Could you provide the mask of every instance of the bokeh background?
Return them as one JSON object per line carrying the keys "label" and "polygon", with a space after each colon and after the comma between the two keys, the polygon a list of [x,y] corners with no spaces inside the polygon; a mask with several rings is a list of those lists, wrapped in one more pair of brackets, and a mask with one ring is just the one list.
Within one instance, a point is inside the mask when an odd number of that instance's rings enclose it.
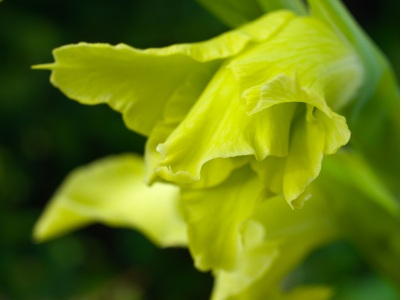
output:
{"label": "bokeh background", "polygon": [[[127,130],[118,114],[103,105],[92,107],[82,106],[69,100],[49,84],[49,72],[30,70],[31,65],[53,61],[50,50],[61,45],[83,41],[90,42],[124,43],[141,48],[165,46],[175,43],[200,41],[224,32],[227,28],[192,0],[129,0],[111,1],[83,0],[79,1],[29,0],[6,0],[0,4],[0,300],[39,299],[70,299],[74,300],[101,299],[124,300],[135,299],[208,299],[212,285],[211,275],[197,272],[194,268],[188,251],[183,249],[158,249],[141,235],[134,231],[94,225],[61,238],[42,244],[34,244],[31,235],[33,226],[49,198],[68,172],[74,168],[110,154],[129,152],[142,153],[145,139]],[[333,284],[336,288],[336,299],[352,299],[381,300],[398,299],[398,292],[388,280],[373,272],[352,247],[342,241],[316,251],[291,277],[291,281]],[[390,59],[398,75],[399,68],[399,0],[375,1],[351,0],[346,3],[360,23]]]}

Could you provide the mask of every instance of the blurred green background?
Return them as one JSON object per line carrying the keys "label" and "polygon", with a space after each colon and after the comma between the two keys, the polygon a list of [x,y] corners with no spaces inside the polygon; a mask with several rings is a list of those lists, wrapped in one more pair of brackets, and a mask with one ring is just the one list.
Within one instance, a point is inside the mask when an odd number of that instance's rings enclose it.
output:
{"label": "blurred green background", "polygon": [[[52,62],[51,50],[61,45],[83,41],[90,42],[124,43],[141,48],[165,46],[175,43],[200,41],[215,36],[227,28],[193,1],[187,0],[56,1],[46,0],[6,0],[0,4],[0,243],[0,300],[12,299],[208,299],[212,285],[211,276],[195,271],[188,251],[181,249],[158,249],[137,232],[95,225],[50,242],[38,245],[33,243],[31,233],[35,221],[54,191],[69,171],[103,156],[128,152],[142,153],[145,138],[128,131],[124,126],[120,116],[105,106],[87,107],[68,100],[49,84],[49,72],[31,70],[30,65]],[[372,271],[352,247],[342,241],[320,250],[307,259],[304,265],[292,274],[291,279],[300,282],[330,283],[336,286],[336,299],[398,299],[398,293],[388,281]],[[347,4],[362,25],[387,55],[398,74],[399,68],[399,0],[379,1],[350,0]]]}

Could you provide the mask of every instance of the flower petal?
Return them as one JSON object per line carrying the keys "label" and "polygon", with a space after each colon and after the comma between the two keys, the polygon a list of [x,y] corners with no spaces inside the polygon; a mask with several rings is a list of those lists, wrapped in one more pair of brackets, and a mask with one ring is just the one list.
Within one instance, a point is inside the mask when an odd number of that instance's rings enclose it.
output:
{"label": "flower petal", "polygon": [[57,191],[43,214],[35,226],[34,235],[36,240],[43,241],[60,235],[88,224],[96,222],[106,223],[110,226],[127,227],[139,230],[159,246],[183,246],[187,244],[186,227],[179,209],[179,189],[175,186],[159,183],[150,188],[143,183],[144,168],[142,159],[135,155],[126,155],[114,156],[102,159],[72,172]]}
{"label": "flower petal", "polygon": [[[157,170],[161,159],[161,155],[157,150],[158,145],[164,142],[174,130],[181,121],[185,118],[193,103],[193,100],[197,98],[204,87],[201,86],[199,78],[193,76],[193,79],[188,85],[184,85],[178,92],[177,96],[170,99],[165,112],[164,121],[161,121],[156,124],[146,144],[145,158],[146,166],[146,181],[149,185],[157,181],[162,181],[155,171]],[[184,185],[188,188],[202,188],[211,187],[218,184],[226,179],[234,169],[239,167],[244,164],[249,160],[244,157],[239,157],[231,160],[217,159],[206,163],[202,171],[201,180],[190,184]]]}
{"label": "flower petal", "polygon": [[110,105],[113,109],[122,113],[126,125],[131,129],[143,135],[149,135],[156,122],[163,118],[164,111],[166,103],[170,101],[179,102],[183,99],[188,100],[188,95],[178,92],[181,87],[195,84],[197,90],[201,85],[206,84],[217,66],[217,62],[203,63],[195,60],[179,50],[178,54],[166,48],[160,51],[154,50],[140,50],[121,44],[114,46],[106,44],[91,44],[81,43],[76,45],[69,45],[54,50],[55,63],[50,65],[38,66],[42,68],[48,68],[52,70],[51,82],[70,98],[78,101],[83,104],[93,105],[103,103]]}
{"label": "flower petal", "polygon": [[216,300],[231,299],[241,293],[256,281],[263,276],[268,269],[279,254],[278,247],[278,243],[271,241],[264,242],[265,235],[265,231],[259,223],[249,220],[246,224],[243,234],[244,239],[251,239],[252,234],[255,240],[245,244],[245,248],[240,256],[236,269],[230,271],[218,270],[215,273],[215,282],[212,294],[212,300]]}
{"label": "flower petal", "polygon": [[253,212],[257,204],[262,198],[262,191],[263,187],[248,167],[245,167],[234,172],[225,182],[218,186],[210,189],[198,190],[183,190],[182,198],[186,220],[188,227],[189,247],[194,259],[196,267],[203,271],[211,269],[222,269],[229,270],[234,269],[238,261],[238,258],[243,248],[241,234],[244,222]]}
{"label": "flower petal", "polygon": [[[270,155],[281,156],[287,156],[289,144],[289,131],[296,104],[292,103],[274,107],[270,110],[266,110],[248,117],[237,93],[237,86],[231,72],[226,67],[222,67],[217,73],[185,119],[173,132],[164,143],[160,144],[157,149],[162,157],[156,171],[158,175],[167,180],[179,183],[188,183],[200,180],[202,167],[208,162],[216,160],[217,169],[228,168],[238,156],[254,155],[258,161]],[[204,174],[212,174],[210,171]],[[226,160],[222,158],[231,158]]]}
{"label": "flower petal", "polygon": [[348,142],[350,134],[343,118],[333,113],[335,120],[331,120],[322,112],[318,110],[313,111],[313,107],[307,106],[305,115],[302,114],[296,119],[292,129],[289,152],[287,157],[267,157],[263,162],[252,161],[252,166],[262,180],[271,192],[280,195],[284,195],[286,200],[292,208],[296,207],[301,208],[303,204],[311,195],[303,193],[306,188],[320,173],[323,154],[333,154],[341,146]]}
{"label": "flower petal", "polygon": [[324,217],[328,210],[324,199],[308,204],[304,210],[293,211],[288,208],[281,197],[274,197],[260,203],[255,212],[247,221],[244,233],[248,236],[254,235],[253,242],[246,243],[246,246],[239,259],[240,262],[234,270],[228,271],[221,270],[215,273],[214,299],[276,299],[294,295],[293,293],[289,295],[282,292],[280,284],[287,274],[301,262],[309,252],[339,237],[336,224],[330,219]]}
{"label": "flower petal", "polygon": [[[289,178],[285,177],[284,192],[289,203],[296,199],[316,176],[320,170],[323,153],[332,154],[348,142],[350,134],[344,118],[334,113],[329,106],[339,108],[353,97],[362,80],[362,70],[360,62],[354,51],[342,41],[327,25],[309,18],[294,18],[280,32],[264,42],[251,47],[222,66],[185,119],[158,149],[162,158],[156,170],[157,174],[166,180],[178,183],[187,183],[200,180],[202,167],[207,162],[220,158],[232,158],[239,156],[254,155],[259,162],[269,156],[285,157],[289,156],[285,174],[294,174]],[[299,118],[297,103],[306,103],[308,113],[314,109],[315,122],[307,126],[292,119]],[[292,122],[301,124],[293,127],[299,132],[304,131],[302,137],[290,130]],[[298,168],[307,166],[311,162],[308,171],[300,170],[300,175],[295,173]],[[294,145],[289,144],[289,139],[294,140]],[[299,180],[293,183],[294,176]]]}
{"label": "flower petal", "polygon": [[[183,105],[182,101],[186,102],[185,106],[191,101],[195,101],[193,88],[199,91],[208,81],[222,60],[238,53],[253,42],[258,42],[269,37],[294,16],[288,12],[279,12],[266,16],[239,29],[229,32],[205,42],[176,45],[158,49],[139,50],[123,44],[113,46],[106,44],[92,44],[80,43],[76,45],[69,45],[54,50],[55,63],[46,65],[35,66],[36,69],[48,69],[52,70],[51,82],[70,98],[85,104],[95,104],[106,103],[116,110],[122,113],[126,124],[131,129],[144,135],[149,135],[156,122],[163,118],[166,107],[171,101],[175,107]],[[184,89],[192,93],[184,92],[183,86],[190,87]],[[171,107],[171,112],[177,109]]]}
{"label": "flower petal", "polygon": [[363,78],[363,68],[360,59],[352,47],[348,45],[325,24],[312,18],[294,18],[278,35],[274,36],[267,42],[258,44],[238,56],[229,64],[229,68],[233,71],[240,87],[240,95],[246,105],[247,110],[250,115],[279,103],[292,102],[302,102],[310,104],[329,114],[330,108],[336,110],[342,107],[355,96]]}

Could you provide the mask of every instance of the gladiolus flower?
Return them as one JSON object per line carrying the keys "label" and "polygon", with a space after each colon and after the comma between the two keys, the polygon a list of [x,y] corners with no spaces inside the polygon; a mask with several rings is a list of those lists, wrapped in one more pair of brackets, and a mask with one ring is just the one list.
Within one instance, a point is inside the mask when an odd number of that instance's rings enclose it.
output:
{"label": "gladiolus flower", "polygon": [[[355,45],[327,23],[315,17],[299,17],[289,11],[283,10],[269,13],[254,21],[205,42],[175,45],[163,48],[141,50],[122,44],[116,45],[79,43],[54,50],[55,62],[34,68],[52,70],[51,82],[69,98],[88,105],[105,103],[122,114],[128,128],[148,137],[144,160],[137,155],[129,154],[106,158],[73,172],[61,186],[35,228],[35,239],[44,240],[96,221],[113,226],[126,226],[139,230],[160,246],[189,246],[197,268],[203,271],[212,270],[217,278],[212,299],[240,298],[267,295],[263,287],[278,285],[283,276],[311,250],[344,235],[338,224],[340,215],[324,209],[326,197],[336,204],[331,191],[345,188],[351,192],[348,184],[336,176],[338,171],[328,165],[320,183],[312,182],[319,176],[324,155],[329,162],[346,162],[344,172],[352,172],[350,159],[337,151],[349,141],[350,133],[344,117],[339,114],[356,96],[366,80],[366,66]],[[276,287],[270,296],[287,299],[325,299],[331,294],[327,287],[295,289],[286,295]],[[313,205],[297,212],[286,205],[300,208],[313,193]],[[389,194],[383,192],[375,197],[393,206]],[[366,198],[357,183],[353,190],[361,200]],[[331,178],[336,182],[330,189],[323,183]],[[380,182],[370,180],[375,187]]]}

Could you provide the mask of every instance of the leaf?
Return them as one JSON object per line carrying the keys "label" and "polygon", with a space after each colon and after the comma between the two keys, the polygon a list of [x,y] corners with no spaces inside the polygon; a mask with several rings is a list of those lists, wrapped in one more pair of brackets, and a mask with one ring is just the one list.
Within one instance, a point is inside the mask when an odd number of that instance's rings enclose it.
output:
{"label": "leaf", "polygon": [[209,0],[197,0],[199,3],[213,14],[226,25],[233,28],[240,26],[257,18],[264,13],[260,7],[255,0],[248,1],[242,0],[221,0],[217,1]]}
{"label": "leaf", "polygon": [[378,271],[388,276],[394,282],[399,283],[399,269],[398,264],[400,253],[399,249],[400,229],[399,205],[398,200],[385,185],[381,177],[355,151],[345,152],[341,152],[324,160],[323,169],[316,183],[316,190],[312,191],[313,195],[313,201],[317,201],[319,196],[327,199],[331,210],[335,213],[338,224],[345,236],[359,249],[370,264]]}

